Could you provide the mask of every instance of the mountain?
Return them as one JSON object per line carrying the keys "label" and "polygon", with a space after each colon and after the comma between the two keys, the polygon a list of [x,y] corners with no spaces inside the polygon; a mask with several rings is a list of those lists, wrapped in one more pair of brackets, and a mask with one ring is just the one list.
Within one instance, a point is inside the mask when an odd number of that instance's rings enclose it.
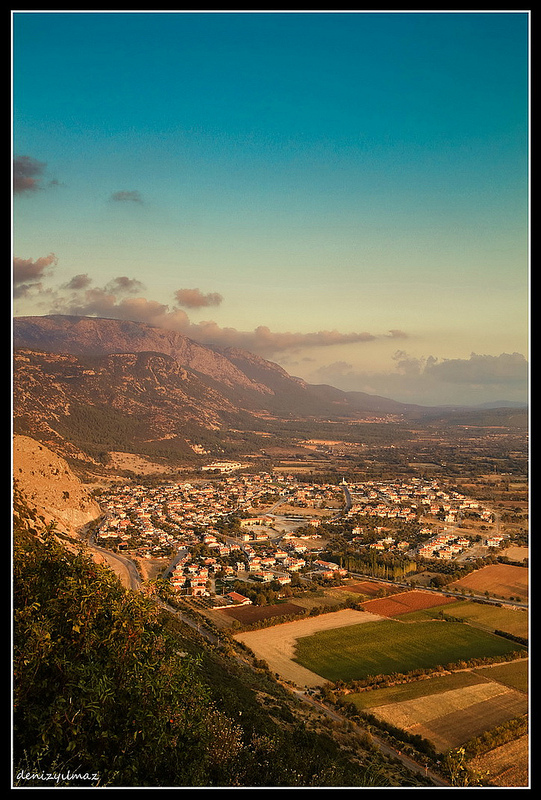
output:
{"label": "mountain", "polygon": [[[14,433],[31,436],[66,458],[99,464],[112,452],[134,453],[153,458],[194,461],[202,454],[239,455],[239,446],[251,439],[251,451],[260,446],[255,434],[283,430],[286,421],[341,422],[369,421],[387,415],[402,419],[438,418],[453,413],[458,420],[461,412],[406,404],[359,392],[345,392],[327,385],[314,386],[288,374],[283,368],[254,354],[235,348],[221,348],[202,345],[180,334],[146,324],[122,320],[68,316],[16,317],[13,321],[13,349]],[[468,409],[468,420],[481,418],[485,411]]]}
{"label": "mountain", "polygon": [[39,317],[18,317],[13,320],[13,349],[27,349],[82,357],[142,353],[158,353],[169,357],[181,367],[200,377],[203,382],[220,392],[230,401],[253,411],[259,410],[286,416],[327,415],[353,416],[360,411],[379,413],[405,413],[418,407],[362,393],[347,393],[329,386],[311,386],[301,379],[290,375],[278,365],[249,352],[235,348],[222,348],[203,345],[179,333],[142,323],[112,319],[54,315]]}
{"label": "mountain", "polygon": [[241,387],[259,392],[268,391],[262,386],[258,386],[220,354],[178,333],[141,323],[112,319],[54,315],[39,317],[19,317],[13,319],[13,345],[15,349],[22,347],[54,353],[67,353],[78,356],[97,356],[126,353],[151,352],[161,353],[172,357],[181,365],[214,379],[230,387]]}

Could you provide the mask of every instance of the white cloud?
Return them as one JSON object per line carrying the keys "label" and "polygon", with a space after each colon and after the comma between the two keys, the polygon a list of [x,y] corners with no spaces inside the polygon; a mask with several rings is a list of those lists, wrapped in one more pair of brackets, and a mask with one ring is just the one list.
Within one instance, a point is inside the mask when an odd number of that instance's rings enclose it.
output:
{"label": "white cloud", "polygon": [[382,365],[381,371],[365,370],[361,363],[357,365],[346,361],[337,361],[314,369],[303,377],[313,383],[327,383],[346,391],[358,391],[390,397],[405,402],[427,405],[454,404],[471,404],[496,401],[513,401],[526,402],[528,395],[528,363],[524,355],[517,353],[505,353],[495,356],[472,353],[469,358],[440,359],[433,356],[425,357],[414,357],[403,351],[396,351],[387,369]]}

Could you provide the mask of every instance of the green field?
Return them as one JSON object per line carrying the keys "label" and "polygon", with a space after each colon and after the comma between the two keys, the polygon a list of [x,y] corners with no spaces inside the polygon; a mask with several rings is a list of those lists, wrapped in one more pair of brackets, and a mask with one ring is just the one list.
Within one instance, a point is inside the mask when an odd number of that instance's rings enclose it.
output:
{"label": "green field", "polygon": [[486,682],[486,679],[470,671],[463,671],[450,674],[387,687],[358,692],[349,693],[344,697],[348,702],[352,702],[360,710],[365,710],[391,703],[395,703],[427,696]]}
{"label": "green field", "polygon": [[489,667],[475,669],[476,673],[491,680],[497,681],[511,688],[527,693],[528,689],[529,676],[528,661],[526,658],[506,664],[500,664]]}
{"label": "green field", "polygon": [[394,620],[382,620],[324,631],[297,640],[294,661],[332,682],[347,681],[396,672],[403,673],[420,668],[431,669],[437,666],[475,658],[504,656],[514,651],[527,649],[510,641],[463,623],[432,621],[405,624]]}
{"label": "green field", "polygon": [[478,603],[466,600],[449,605],[438,606],[401,616],[402,621],[411,621],[436,618],[440,611],[448,615],[460,618],[467,622],[487,630],[500,630],[527,639],[528,633],[529,620],[527,611],[514,610],[502,607]]}

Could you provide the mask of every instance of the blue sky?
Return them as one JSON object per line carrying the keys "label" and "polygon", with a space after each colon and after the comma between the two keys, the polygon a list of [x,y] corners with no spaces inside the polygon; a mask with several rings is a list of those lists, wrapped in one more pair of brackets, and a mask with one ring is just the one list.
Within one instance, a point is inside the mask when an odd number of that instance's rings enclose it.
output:
{"label": "blue sky", "polygon": [[529,245],[528,146],[529,12],[451,13],[288,12],[204,13],[14,12],[13,17],[13,144],[15,188],[13,206],[14,314],[74,313],[135,319],[176,329],[205,343],[249,348],[307,380],[428,404],[523,400],[527,398]]}

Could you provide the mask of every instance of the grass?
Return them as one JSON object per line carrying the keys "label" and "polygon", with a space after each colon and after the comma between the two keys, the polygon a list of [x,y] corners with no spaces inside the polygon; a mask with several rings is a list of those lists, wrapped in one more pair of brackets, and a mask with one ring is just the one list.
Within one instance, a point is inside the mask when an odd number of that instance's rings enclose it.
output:
{"label": "grass", "polygon": [[295,661],[332,682],[360,679],[381,674],[404,673],[420,668],[432,669],[438,666],[476,658],[504,656],[522,648],[517,644],[487,632],[462,623],[431,621],[406,624],[390,620],[382,620],[319,632],[309,637],[300,638],[296,644]]}
{"label": "grass", "polygon": [[401,621],[418,621],[437,617],[440,611],[445,614],[460,618],[469,623],[483,629],[492,631],[499,630],[528,639],[528,612],[490,605],[472,602],[467,600],[448,605],[443,605],[424,610],[413,612],[401,616]]}
{"label": "grass", "polygon": [[468,671],[415,681],[408,683],[355,693],[350,693],[345,696],[346,701],[354,703],[359,710],[366,710],[386,704],[400,702],[419,698],[486,682],[485,678]]}
{"label": "grass", "polygon": [[528,660],[523,659],[505,664],[500,664],[490,667],[476,669],[476,673],[482,676],[499,682],[511,688],[527,693],[528,689]]}

